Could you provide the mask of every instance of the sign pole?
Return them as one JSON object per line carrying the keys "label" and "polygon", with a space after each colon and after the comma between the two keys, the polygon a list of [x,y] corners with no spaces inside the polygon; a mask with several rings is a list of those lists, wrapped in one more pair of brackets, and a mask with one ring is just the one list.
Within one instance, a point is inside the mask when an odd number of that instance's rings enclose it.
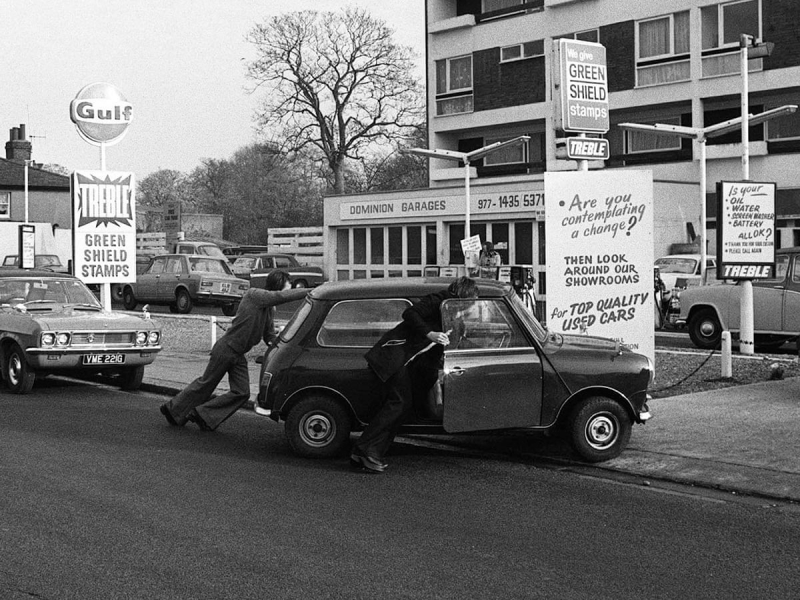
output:
{"label": "sign pole", "polygon": [[[749,126],[748,113],[749,109],[748,102],[748,52],[747,35],[742,35],[740,41],[741,74],[742,80],[741,108],[742,114],[741,128],[742,144],[742,170],[743,180],[747,181],[750,177],[749,168]],[[754,329],[753,294],[752,280],[746,279],[741,281],[740,322],[740,343],[739,348],[740,354],[749,355],[754,354]]]}

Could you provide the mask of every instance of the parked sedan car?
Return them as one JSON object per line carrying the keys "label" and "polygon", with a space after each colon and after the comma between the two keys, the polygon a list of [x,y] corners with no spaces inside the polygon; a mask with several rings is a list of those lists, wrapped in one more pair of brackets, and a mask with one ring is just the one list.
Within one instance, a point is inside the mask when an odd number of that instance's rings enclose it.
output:
{"label": "parked sedan car", "polygon": [[[779,346],[800,336],[800,247],[776,250],[776,276],[771,279],[753,280],[754,344],[763,349]],[[692,342],[699,348],[710,349],[720,347],[722,331],[729,330],[735,337],[740,331],[740,298],[741,286],[729,282],[708,286],[688,288],[680,294],[680,314],[677,321],[678,325],[686,325]]]}
{"label": "parked sedan car", "polygon": [[145,366],[152,363],[161,348],[161,329],[148,318],[105,312],[95,297],[82,281],[70,275],[63,275],[43,270],[0,269],[0,362],[3,380],[13,393],[28,393],[38,376],[50,373],[75,374],[100,372],[115,375],[118,383],[123,389],[137,389],[142,382]]}
{"label": "parked sedan car", "polygon": [[[693,285],[700,285],[701,272],[700,274],[701,254],[675,254],[661,257],[655,260],[654,266],[659,269],[659,274],[669,296],[675,287],[687,287]],[[716,259],[712,256],[706,256],[706,283],[715,282],[716,274]]]}
{"label": "parked sedan car", "polygon": [[276,269],[285,270],[289,275],[292,287],[299,288],[316,287],[324,282],[324,277],[322,269],[318,267],[300,264],[295,257],[289,254],[250,254],[236,257],[233,266],[234,273],[240,277],[249,279],[252,287],[266,288],[266,279],[270,272]]}
{"label": "parked sedan car", "polygon": [[[654,368],[649,358],[626,349],[612,339],[548,332],[524,305],[509,284],[480,279],[478,299],[448,299],[442,305],[443,328],[462,333],[451,335],[451,345],[446,349],[438,386],[427,398],[415,398],[414,413],[403,428],[405,432],[450,434],[477,431],[547,432],[565,427],[578,454],[589,462],[602,461],[618,456],[628,442],[633,423],[644,423],[650,416],[646,402]],[[398,323],[404,310],[420,297],[444,289],[452,280],[443,277],[332,282],[313,289],[283,330],[276,346],[266,354],[255,412],[285,423],[285,434],[294,452],[306,457],[330,457],[347,449],[351,431],[361,430],[378,410],[381,400],[381,382],[367,366],[364,355],[382,335]]]}
{"label": "parked sedan car", "polygon": [[[34,268],[39,269],[45,269],[59,273],[69,273],[68,269],[62,264],[58,255],[50,254],[36,254],[34,257]],[[19,255],[8,255],[4,257],[2,266],[15,268],[19,267]]]}
{"label": "parked sedan car", "polygon": [[212,305],[221,306],[224,314],[230,316],[234,315],[243,294],[250,287],[250,283],[234,276],[226,260],[198,255],[171,254],[153,257],[145,271],[137,276],[136,284],[126,283],[122,289],[123,305],[128,310],[134,310],[139,303],[169,305],[172,312],[184,314],[189,313],[195,305]]}

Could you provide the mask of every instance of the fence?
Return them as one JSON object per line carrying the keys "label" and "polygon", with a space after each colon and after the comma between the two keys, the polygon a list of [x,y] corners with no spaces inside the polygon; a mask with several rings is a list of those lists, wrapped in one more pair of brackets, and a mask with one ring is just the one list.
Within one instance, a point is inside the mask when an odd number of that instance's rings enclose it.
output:
{"label": "fence", "polygon": [[166,234],[162,232],[163,233],[137,233],[137,244],[136,246],[137,254],[144,255],[153,255],[166,252],[167,247],[166,240]]}
{"label": "fence", "polygon": [[295,228],[268,228],[268,244],[269,252],[292,254],[297,258],[298,262],[318,266],[323,266],[324,258],[323,227],[297,227]]}

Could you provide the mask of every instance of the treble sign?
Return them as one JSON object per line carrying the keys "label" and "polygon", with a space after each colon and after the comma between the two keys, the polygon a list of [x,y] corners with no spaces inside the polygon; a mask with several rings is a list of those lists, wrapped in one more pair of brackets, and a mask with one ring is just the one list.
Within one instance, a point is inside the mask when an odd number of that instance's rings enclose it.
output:
{"label": "treble sign", "polygon": [[132,184],[130,175],[121,178],[86,176],[76,172],[77,188],[77,198],[79,205],[79,227],[95,222],[97,226],[112,224],[130,226],[132,217],[131,203],[132,197]]}

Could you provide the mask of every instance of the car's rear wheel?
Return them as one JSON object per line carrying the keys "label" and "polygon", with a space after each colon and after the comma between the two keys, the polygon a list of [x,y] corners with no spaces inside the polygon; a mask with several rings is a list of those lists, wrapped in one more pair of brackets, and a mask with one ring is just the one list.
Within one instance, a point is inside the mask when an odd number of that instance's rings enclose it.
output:
{"label": "car's rear wheel", "polygon": [[126,287],[123,291],[122,297],[123,305],[126,310],[135,310],[138,303],[136,299],[132,289],[130,287]]}
{"label": "car's rear wheel", "polygon": [[176,298],[175,305],[179,314],[186,314],[190,313],[193,307],[193,302],[191,297],[186,289],[182,288],[176,291]]}
{"label": "car's rear wheel", "polygon": [[632,428],[632,422],[628,413],[620,403],[609,398],[598,396],[587,398],[579,403],[572,411],[569,424],[572,445],[578,454],[585,460],[589,462],[600,462],[617,457],[628,444]]}
{"label": "car's rear wheel", "polygon": [[145,365],[139,365],[139,366],[127,368],[121,372],[118,382],[120,389],[130,391],[138,390],[141,386],[145,370]]}
{"label": "car's rear wheel", "polygon": [[285,425],[285,434],[292,449],[297,455],[312,458],[326,458],[342,455],[349,443],[349,437],[352,425],[351,416],[343,405],[330,397],[315,395],[300,400],[288,413]]}
{"label": "car's rear wheel", "polygon": [[112,284],[110,289],[111,293],[111,297],[112,301],[117,302],[123,302],[124,298],[123,287],[118,284]]}
{"label": "car's rear wheel", "polygon": [[298,279],[293,282],[293,288],[307,288],[308,284],[306,280],[302,279]]}
{"label": "car's rear wheel", "polygon": [[689,334],[692,341],[698,348],[705,349],[714,349],[719,347],[721,342],[722,327],[718,318],[715,310],[710,308],[704,308],[696,312],[691,316],[688,324]]}
{"label": "car's rear wheel", "polygon": [[238,302],[235,302],[222,305],[222,311],[225,316],[234,316],[238,308],[239,304]]}
{"label": "car's rear wheel", "polygon": [[25,394],[30,392],[33,386],[36,377],[34,369],[28,365],[25,359],[24,352],[18,345],[14,345],[7,354],[4,366],[4,373],[7,384],[11,392],[18,394]]}

